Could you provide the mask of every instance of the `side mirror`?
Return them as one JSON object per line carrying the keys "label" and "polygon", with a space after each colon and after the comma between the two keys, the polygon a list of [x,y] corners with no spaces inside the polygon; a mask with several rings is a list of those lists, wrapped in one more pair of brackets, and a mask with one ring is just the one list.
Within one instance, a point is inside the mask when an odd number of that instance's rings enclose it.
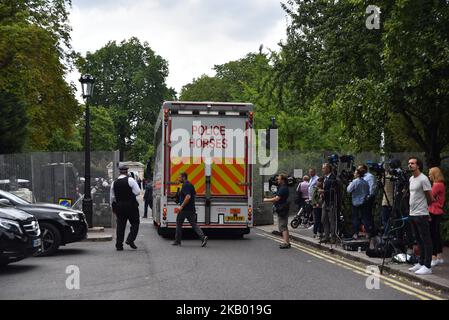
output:
{"label": "side mirror", "polygon": [[1,205],[10,206],[12,205],[10,201],[7,199],[0,199],[0,203]]}

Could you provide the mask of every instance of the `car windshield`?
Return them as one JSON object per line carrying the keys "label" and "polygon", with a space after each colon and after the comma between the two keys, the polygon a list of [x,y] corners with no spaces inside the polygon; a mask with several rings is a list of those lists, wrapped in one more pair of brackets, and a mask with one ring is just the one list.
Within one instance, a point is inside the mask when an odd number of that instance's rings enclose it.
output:
{"label": "car windshield", "polygon": [[0,190],[0,198],[7,199],[17,204],[30,204],[30,202],[11,193]]}

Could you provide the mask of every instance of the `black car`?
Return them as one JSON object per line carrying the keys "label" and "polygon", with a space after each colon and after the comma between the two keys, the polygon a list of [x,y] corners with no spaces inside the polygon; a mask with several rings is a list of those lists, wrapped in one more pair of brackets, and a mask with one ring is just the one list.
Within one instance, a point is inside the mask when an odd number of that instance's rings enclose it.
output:
{"label": "black car", "polygon": [[13,262],[19,261],[29,256],[40,253],[42,245],[41,234],[38,221],[35,217],[23,211],[2,204],[3,200],[0,200],[0,266],[4,266]]}
{"label": "black car", "polygon": [[87,238],[88,226],[83,212],[55,204],[45,203],[31,203],[11,193],[0,190],[0,199],[7,199],[8,203],[16,208],[24,211],[36,217],[39,223],[42,234],[43,246],[41,254],[42,256],[54,254],[58,250],[59,246],[83,240]]}

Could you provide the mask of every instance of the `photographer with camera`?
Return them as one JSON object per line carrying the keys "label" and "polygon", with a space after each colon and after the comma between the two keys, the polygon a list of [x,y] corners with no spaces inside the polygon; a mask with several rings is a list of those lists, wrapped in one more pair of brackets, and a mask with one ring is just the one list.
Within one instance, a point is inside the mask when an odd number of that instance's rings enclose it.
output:
{"label": "photographer with camera", "polygon": [[273,202],[275,211],[278,215],[278,221],[279,231],[282,234],[284,241],[279,247],[282,249],[286,249],[291,247],[288,228],[288,222],[289,204],[288,200],[289,194],[287,175],[283,174],[277,175],[277,183],[279,187],[274,197],[270,198],[264,198],[263,201],[266,202]]}
{"label": "photographer with camera", "polygon": [[388,222],[392,213],[393,207],[394,196],[393,193],[393,184],[392,177],[389,172],[385,177],[384,190],[382,201],[381,222],[382,226],[384,230],[388,227]]}
{"label": "photographer with camera", "polygon": [[352,211],[353,233],[353,239],[357,240],[359,236],[360,222],[360,216],[364,226],[368,233],[368,234],[372,234],[372,227],[370,218],[368,213],[366,209],[366,200],[369,195],[369,186],[368,182],[363,179],[364,171],[360,169],[356,169],[354,173],[354,179],[350,183],[347,188],[347,192],[352,194]]}

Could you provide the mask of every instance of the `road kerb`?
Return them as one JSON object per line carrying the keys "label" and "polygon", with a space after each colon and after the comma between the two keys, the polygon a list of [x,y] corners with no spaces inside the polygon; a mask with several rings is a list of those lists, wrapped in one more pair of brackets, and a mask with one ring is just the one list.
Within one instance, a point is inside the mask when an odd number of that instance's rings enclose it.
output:
{"label": "road kerb", "polygon": [[[368,265],[373,265],[373,261],[352,255],[344,250],[336,247],[330,248],[329,246],[321,245],[306,238],[308,237],[303,237],[296,235],[291,234],[290,238],[294,240],[321,250],[336,254],[353,261],[359,262]],[[426,286],[430,287],[434,289],[442,291],[447,294],[449,293],[449,286],[426,279],[426,278],[415,275],[414,274],[393,268],[385,264],[383,269],[390,274],[399,276],[420,284]],[[276,230],[272,230],[271,233],[278,236],[282,236],[280,232]],[[259,229],[262,231],[267,232],[267,229]]]}

